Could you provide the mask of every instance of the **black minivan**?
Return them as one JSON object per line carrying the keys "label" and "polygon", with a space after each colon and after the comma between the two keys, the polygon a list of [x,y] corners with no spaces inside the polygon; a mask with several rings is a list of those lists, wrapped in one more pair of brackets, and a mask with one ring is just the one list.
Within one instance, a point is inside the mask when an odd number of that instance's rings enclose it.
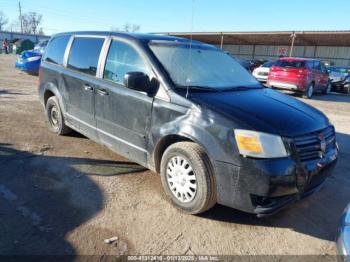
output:
{"label": "black minivan", "polygon": [[312,107],[296,99],[264,87],[228,54],[214,46],[191,40],[162,35],[100,32],[73,32],[54,35],[49,42],[41,63],[39,96],[45,109],[50,130],[59,135],[67,134],[73,129],[126,157],[160,174],[164,189],[174,205],[187,213],[196,214],[206,211],[217,203],[261,216],[272,215],[286,205],[304,197],[317,190],[330,175],[338,156],[338,150],[334,128],[324,114]]}

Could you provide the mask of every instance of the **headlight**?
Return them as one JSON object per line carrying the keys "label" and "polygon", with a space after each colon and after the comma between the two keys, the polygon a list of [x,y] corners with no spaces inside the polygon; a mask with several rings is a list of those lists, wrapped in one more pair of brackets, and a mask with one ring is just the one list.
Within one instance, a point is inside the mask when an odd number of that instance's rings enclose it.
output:
{"label": "headlight", "polygon": [[236,129],[234,131],[237,144],[240,154],[245,157],[247,156],[259,158],[277,158],[286,157],[290,154],[288,154],[281,137],[277,135],[275,135],[247,130]]}
{"label": "headlight", "polygon": [[33,56],[35,57],[31,57],[27,58],[27,61],[32,62],[32,61],[36,61],[41,59],[41,56]]}

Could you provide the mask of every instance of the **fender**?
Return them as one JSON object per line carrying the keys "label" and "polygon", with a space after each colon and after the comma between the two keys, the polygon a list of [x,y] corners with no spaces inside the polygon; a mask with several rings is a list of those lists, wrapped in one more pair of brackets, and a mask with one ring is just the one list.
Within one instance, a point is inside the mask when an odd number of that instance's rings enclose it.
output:
{"label": "fender", "polygon": [[[234,155],[236,143],[234,137],[233,128],[228,128],[233,125],[225,123],[229,121],[207,109],[191,106],[184,115],[179,112],[179,115],[175,119],[160,126],[152,125],[151,136],[150,138],[152,142],[150,146],[152,159],[150,164],[158,168],[161,156],[164,150],[165,150],[164,145],[168,146],[173,143],[180,141],[192,141],[200,145],[207,153],[209,157],[215,161],[219,161],[236,164]],[[153,118],[157,118],[157,109],[155,109],[153,113]],[[169,139],[174,141],[169,143]],[[157,120],[153,120],[152,122],[157,122]],[[160,113],[164,114],[164,110]],[[237,162],[239,158],[237,155]]]}
{"label": "fender", "polygon": [[65,103],[63,102],[63,98],[60,91],[59,90],[57,81],[56,80],[52,82],[48,82],[44,84],[40,84],[39,91],[39,95],[40,101],[44,108],[45,108],[45,94],[47,94],[47,92],[51,92],[54,96],[56,96],[59,102],[59,105],[61,109],[63,114],[65,115],[66,111]]}

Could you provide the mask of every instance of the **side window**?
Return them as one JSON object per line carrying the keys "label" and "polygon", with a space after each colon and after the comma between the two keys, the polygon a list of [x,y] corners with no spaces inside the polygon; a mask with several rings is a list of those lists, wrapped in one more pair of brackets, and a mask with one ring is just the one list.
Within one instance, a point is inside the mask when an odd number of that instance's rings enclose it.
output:
{"label": "side window", "polygon": [[43,60],[49,62],[60,65],[64,64],[63,63],[63,59],[67,44],[70,38],[70,35],[67,35],[63,36],[59,36],[51,40],[46,49],[45,54]]}
{"label": "side window", "polygon": [[323,63],[320,63],[322,73],[327,73],[328,72],[327,69]]}
{"label": "side window", "polygon": [[319,61],[314,61],[314,69],[320,71],[321,71],[321,66]]}
{"label": "side window", "polygon": [[306,66],[307,68],[312,70],[313,68],[313,62],[311,61],[307,61]]}
{"label": "side window", "polygon": [[91,75],[95,76],[96,74],[98,62],[101,50],[104,42],[104,38],[96,38],[80,37],[76,37],[73,42],[70,52],[70,54],[67,66],[68,68],[82,72]]}
{"label": "side window", "polygon": [[103,78],[114,82],[123,85],[124,79],[124,74],[131,72],[142,72],[146,74],[150,74],[148,68],[144,62],[144,61],[138,52],[132,47],[128,44],[120,41],[113,40],[109,49],[104,69]]}

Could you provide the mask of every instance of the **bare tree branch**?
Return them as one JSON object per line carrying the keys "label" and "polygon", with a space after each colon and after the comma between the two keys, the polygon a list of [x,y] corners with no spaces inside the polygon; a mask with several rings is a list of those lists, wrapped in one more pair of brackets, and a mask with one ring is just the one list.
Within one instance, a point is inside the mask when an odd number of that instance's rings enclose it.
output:
{"label": "bare tree branch", "polygon": [[0,31],[3,31],[5,26],[8,22],[8,20],[4,13],[1,11],[0,12]]}
{"label": "bare tree branch", "polygon": [[22,15],[23,27],[24,34],[25,33],[37,34],[38,32],[42,33],[42,27],[40,31],[39,27],[42,21],[42,15],[35,12],[29,12],[27,13]]}
{"label": "bare tree branch", "polygon": [[126,23],[121,27],[113,27],[112,26],[111,31],[116,31],[116,32],[120,31],[129,32],[136,32],[140,31],[140,25],[134,24]]}

